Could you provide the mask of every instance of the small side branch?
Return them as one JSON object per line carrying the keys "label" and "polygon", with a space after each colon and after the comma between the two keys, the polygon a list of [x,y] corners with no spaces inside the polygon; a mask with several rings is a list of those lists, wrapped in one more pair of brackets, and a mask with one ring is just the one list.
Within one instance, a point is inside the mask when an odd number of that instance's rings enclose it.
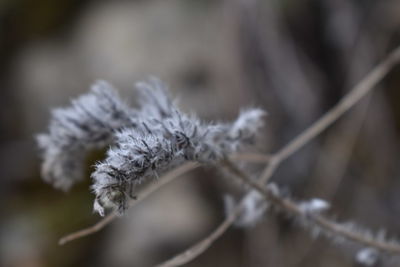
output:
{"label": "small side branch", "polygon": [[201,254],[207,249],[233,224],[238,217],[242,208],[239,204],[230,215],[207,237],[183,252],[168,260],[156,266],[157,267],[168,267],[181,266],[189,262],[194,259]]}
{"label": "small side branch", "polygon": [[[129,205],[129,207],[132,207],[151,194],[156,191],[163,186],[167,184],[182,175],[199,167],[201,164],[193,162],[188,162],[173,170],[166,174],[160,179],[156,182],[139,193],[136,199],[132,200]],[[106,226],[112,222],[117,216],[117,212],[113,212],[108,215],[95,224],[91,226],[69,234],[61,238],[57,244],[62,245],[75,240],[95,233],[101,230]],[[236,154],[230,157],[230,159],[235,161],[240,160],[258,163],[266,163],[271,159],[268,155],[253,153],[242,153],[240,154]]]}
{"label": "small side branch", "polygon": [[114,220],[117,215],[115,212],[111,212],[113,213],[109,214],[101,220],[92,226],[72,233],[65,236],[61,238],[60,239],[58,243],[60,245],[64,245],[69,242],[80,238],[86,236],[93,234],[101,230],[102,229],[112,221]]}
{"label": "small side branch", "polygon": [[400,47],[398,47],[388,55],[386,59],[384,60],[374,68],[346,95],[330,110],[295,138],[273,155],[271,156],[270,163],[265,169],[260,180],[265,183],[269,180],[280,163],[292,155],[326,129],[357,103],[373,89],[388,73],[400,60]]}
{"label": "small side branch", "polygon": [[379,240],[375,238],[371,234],[366,235],[356,229],[345,224],[341,224],[333,221],[317,213],[310,213],[305,211],[295,202],[289,199],[282,197],[274,192],[269,188],[264,186],[260,181],[256,181],[252,179],[238,168],[230,161],[225,161],[224,164],[231,173],[264,196],[266,200],[280,210],[291,216],[300,220],[305,227],[311,228],[315,226],[321,229],[321,233],[335,238],[339,238],[361,244],[362,246],[371,247],[390,254],[400,254],[400,245],[393,242],[387,242],[383,240]]}
{"label": "small side branch", "polygon": [[[160,179],[157,182],[146,188],[138,195],[136,199],[132,200],[129,204],[130,208],[135,205],[148,196],[166,184],[170,182],[184,174],[199,167],[201,164],[193,162],[189,162],[184,164],[169,172]],[[63,245],[69,242],[92,234],[99,231],[114,220],[117,216],[116,212],[112,212],[94,225],[89,227],[67,235],[63,237],[59,240],[59,245]]]}

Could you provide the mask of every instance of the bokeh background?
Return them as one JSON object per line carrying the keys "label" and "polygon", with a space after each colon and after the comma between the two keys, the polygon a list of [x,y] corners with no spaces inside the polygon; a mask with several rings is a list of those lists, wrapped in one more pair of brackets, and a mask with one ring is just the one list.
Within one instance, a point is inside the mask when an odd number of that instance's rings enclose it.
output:
{"label": "bokeh background", "polygon": [[[129,213],[96,234],[63,246],[57,246],[58,238],[65,234],[93,224],[101,218],[92,212],[93,195],[89,190],[89,178],[66,193],[56,191],[40,179],[40,161],[34,139],[35,134],[46,131],[51,108],[68,105],[69,100],[87,91],[93,81],[103,78],[115,85],[124,97],[134,103],[133,84],[154,74],[169,84],[174,95],[179,96],[182,110],[196,113],[205,120],[228,120],[234,118],[242,107],[255,106],[264,108],[270,112],[257,151],[267,153],[274,152],[302,131],[331,107],[382,58],[393,48],[400,44],[400,1],[394,0],[163,0],[58,0],[1,0],[0,8],[0,266],[11,267],[62,266],[150,266],[165,260],[208,234],[224,217],[223,195],[239,191],[230,181],[212,168],[198,170],[170,184],[132,209]],[[394,237],[400,237],[400,131],[400,68],[394,68],[377,89],[320,136],[283,163],[272,179],[296,198],[318,197],[332,201],[332,213],[342,220],[352,220],[377,231],[384,229]],[[187,266],[274,266],[359,266],[354,260],[355,248],[332,244],[323,239],[315,240],[284,217],[268,215],[257,226],[247,230],[232,228],[207,251]],[[88,178],[94,161],[88,160]],[[254,173],[260,172],[262,165],[251,168]],[[389,261],[385,266],[397,266]]]}

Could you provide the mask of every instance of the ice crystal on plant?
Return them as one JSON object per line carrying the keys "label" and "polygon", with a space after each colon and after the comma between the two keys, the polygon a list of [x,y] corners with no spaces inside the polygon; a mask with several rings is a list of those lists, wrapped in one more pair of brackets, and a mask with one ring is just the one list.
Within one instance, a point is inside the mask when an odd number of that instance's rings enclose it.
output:
{"label": "ice crystal on plant", "polygon": [[[271,205],[269,201],[265,199],[265,197],[256,190],[252,190],[247,193],[245,197],[241,200],[242,210],[235,222],[235,225],[242,227],[249,227],[253,226],[259,222],[265,214]],[[236,203],[232,196],[227,195],[224,200],[225,202],[225,210],[228,215],[232,213]],[[278,187],[275,183],[270,183],[267,187],[271,194],[278,196],[281,194]]]}
{"label": "ice crystal on plant", "polygon": [[244,210],[243,211],[236,222],[236,225],[243,227],[255,225],[262,217],[267,209],[269,204],[265,200],[263,196],[259,193],[258,192],[254,190],[248,193],[243,201]]}
{"label": "ice crystal on plant", "polygon": [[313,198],[313,199],[306,201],[300,202],[299,205],[300,210],[305,214],[318,213],[322,212],[330,208],[330,204],[324,200],[316,198]]}
{"label": "ice crystal on plant", "polygon": [[96,196],[94,209],[103,215],[105,206],[116,208],[121,214],[127,208],[129,199],[134,196],[135,185],[168,169],[189,160],[210,163],[217,161],[253,142],[263,123],[265,112],[260,109],[250,109],[243,111],[233,123],[203,123],[194,115],[188,115],[180,111],[176,104],[169,95],[167,87],[158,79],[152,78],[147,81],[135,84],[138,91],[138,109],[131,108],[121,101],[116,92],[105,82],[99,82],[94,85],[90,93],[72,101],[72,107],[53,110],[48,134],[38,135],[38,143],[43,152],[43,161],[42,169],[44,179],[63,189],[67,189],[82,176],[83,160],[88,149],[111,145],[104,160],[97,163],[92,174],[93,183],[92,188]]}
{"label": "ice crystal on plant", "polygon": [[133,112],[119,97],[117,93],[110,84],[104,81],[98,81],[92,87],[89,93],[82,96],[72,101],[71,106],[64,108],[58,108],[53,110],[48,133],[37,135],[37,141],[43,157],[42,172],[43,179],[56,187],[67,191],[74,183],[82,178],[85,153],[90,149],[103,147],[111,143],[114,137],[114,132],[123,127],[129,127],[135,125]]}
{"label": "ice crystal on plant", "polygon": [[356,261],[364,266],[373,266],[378,262],[379,258],[379,253],[376,249],[372,248],[365,248],[361,250],[356,254]]}

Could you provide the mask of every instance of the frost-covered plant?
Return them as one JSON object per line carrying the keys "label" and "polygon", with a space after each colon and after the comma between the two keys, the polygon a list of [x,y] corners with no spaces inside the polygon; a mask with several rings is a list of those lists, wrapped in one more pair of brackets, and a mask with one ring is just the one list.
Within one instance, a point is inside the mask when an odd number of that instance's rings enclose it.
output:
{"label": "frost-covered plant", "polygon": [[77,181],[82,179],[83,173],[84,156],[89,149],[104,147],[113,142],[115,132],[125,127],[134,127],[136,122],[135,112],[126,105],[120,98],[111,85],[104,81],[98,81],[92,87],[90,92],[72,101],[71,107],[63,108],[57,108],[52,111],[52,117],[47,134],[41,134],[37,136],[38,145],[42,152],[43,161],[42,168],[42,175],[45,181],[52,183],[55,187],[63,190],[67,190]]}
{"label": "frost-covered plant", "polygon": [[242,111],[234,123],[204,123],[195,116],[183,113],[172,100],[165,85],[158,79],[152,77],[149,81],[137,83],[139,108],[131,108],[122,101],[111,85],[103,81],[97,82],[89,93],[73,101],[70,107],[53,110],[48,133],[39,135],[37,139],[43,158],[42,172],[44,179],[58,188],[66,190],[82,177],[85,153],[91,149],[110,145],[105,159],[97,164],[91,176],[93,180],[92,188],[96,196],[94,209],[103,216],[106,205],[115,208],[122,214],[127,207],[129,198],[134,197],[134,187],[149,177],[157,177],[158,173],[189,160],[205,163],[213,163],[219,160],[253,142],[263,123],[264,111],[260,109],[250,109]]}
{"label": "frost-covered plant", "polygon": [[[111,85],[102,81],[96,83],[88,93],[72,101],[72,106],[53,110],[48,133],[39,135],[37,139],[43,158],[42,173],[45,180],[60,189],[67,190],[77,181],[82,179],[85,155],[90,149],[108,147],[105,159],[95,165],[95,170],[91,176],[93,180],[92,189],[96,196],[93,209],[104,216],[104,207],[112,207],[121,214],[127,209],[129,199],[135,197],[135,186],[150,177],[157,177],[159,173],[190,160],[212,165],[217,162],[252,189],[237,203],[228,198],[227,205],[227,218],[211,235],[190,249],[166,262],[166,266],[179,266],[191,260],[206,248],[232,224],[244,227],[252,226],[260,220],[268,209],[283,213],[316,236],[323,235],[338,243],[359,244],[363,249],[356,255],[356,261],[366,266],[372,266],[378,263],[383,252],[389,254],[400,254],[400,246],[398,241],[386,238],[385,234],[376,234],[353,223],[340,223],[324,216],[324,212],[330,207],[328,202],[316,198],[306,201],[296,201],[284,195],[275,184],[267,182],[279,164],[324,130],[360,99],[357,91],[365,88],[358,87],[334,108],[295,139],[275,153],[267,157],[269,162],[259,179],[254,179],[231,162],[227,157],[232,153],[240,151],[245,146],[253,143],[263,124],[264,111],[257,109],[243,110],[233,123],[204,123],[195,116],[182,113],[169,95],[166,86],[154,77],[145,82],[138,83],[138,108],[132,108],[122,101]],[[61,244],[98,230],[97,224],[93,228],[74,233],[60,240]],[[390,57],[387,62],[379,67],[376,72],[391,62]],[[112,215],[103,220],[102,225],[111,220]],[[400,60],[400,52],[392,54]]]}
{"label": "frost-covered plant", "polygon": [[[105,159],[97,164],[92,175],[93,183],[92,188],[97,197],[93,208],[103,216],[105,207],[111,206],[121,213],[127,208],[129,198],[134,196],[135,186],[149,177],[157,177],[160,172],[189,160],[209,164],[219,163],[233,176],[251,189],[236,203],[232,197],[227,197],[226,206],[227,215],[223,223],[203,240],[167,261],[158,266],[180,266],[192,260],[206,249],[233,224],[244,227],[252,226],[262,218],[267,210],[282,213],[307,230],[315,237],[322,235],[337,243],[357,245],[359,250],[355,258],[356,262],[365,266],[376,266],[383,261],[383,256],[400,255],[400,246],[398,240],[386,238],[385,231],[373,232],[352,222],[339,222],[323,214],[331,207],[327,201],[315,198],[305,201],[297,201],[289,197],[269,180],[281,163],[325,130],[353,106],[375,86],[400,59],[400,48],[397,48],[388,58],[379,65],[334,107],[303,132],[272,155],[253,155],[253,159],[267,164],[258,179],[243,171],[226,156],[253,142],[262,125],[265,112],[259,109],[250,109],[243,111],[234,123],[204,123],[195,116],[182,113],[168,95],[168,89],[158,80],[153,78],[146,82],[138,83],[138,109],[127,106],[107,82],[97,82],[89,93],[73,100],[70,107],[53,110],[49,133],[39,135],[37,139],[43,158],[42,170],[44,179],[59,188],[66,190],[82,177],[83,169],[83,160],[87,151],[94,148],[109,147]],[[67,242],[98,231],[116,216],[112,213],[94,226],[71,234],[61,239],[60,245]],[[176,176],[200,164],[191,162],[184,164],[166,176],[164,182],[171,181],[171,176]],[[165,183],[160,182],[154,184],[140,195],[140,200]]]}

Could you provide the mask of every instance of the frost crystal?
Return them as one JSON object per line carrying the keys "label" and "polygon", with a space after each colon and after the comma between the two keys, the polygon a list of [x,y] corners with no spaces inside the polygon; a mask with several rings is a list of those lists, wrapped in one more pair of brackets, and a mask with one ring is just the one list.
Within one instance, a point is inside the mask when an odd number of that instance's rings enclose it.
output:
{"label": "frost crystal", "polygon": [[72,106],[65,108],[60,108],[52,110],[52,118],[49,125],[49,134],[41,134],[37,136],[37,141],[43,157],[42,172],[43,179],[56,187],[67,191],[74,183],[82,178],[85,153],[90,149],[97,148],[101,148],[111,143],[114,135],[115,131],[123,127],[129,127],[135,125],[133,111],[121,100],[116,92],[111,85],[104,81],[98,81],[92,87],[90,92],[72,101]]}
{"label": "frost crystal", "polygon": [[267,203],[262,195],[256,191],[251,191],[249,194],[248,193],[243,201],[244,210],[236,222],[236,225],[243,227],[252,226],[254,225],[261,219],[268,207],[268,203]]}
{"label": "frost crystal", "polygon": [[[257,191],[252,189],[241,201],[242,209],[241,213],[237,219],[234,224],[240,227],[246,227],[253,226],[261,220],[265,213],[270,207],[270,203],[266,200],[264,196]],[[224,199],[225,209],[226,214],[229,215],[233,212],[236,203],[232,196],[227,195]],[[268,184],[268,188],[273,195],[278,196],[280,195],[279,188],[273,183]]]}
{"label": "frost crystal", "polygon": [[95,84],[90,93],[72,101],[72,107],[54,110],[52,116],[48,134],[39,135],[37,139],[44,158],[42,169],[44,179],[59,188],[67,189],[82,176],[83,162],[86,150],[111,145],[104,160],[96,164],[96,168],[92,175],[93,183],[92,188],[97,197],[93,208],[103,216],[105,207],[109,206],[115,208],[121,213],[127,208],[129,200],[133,195],[135,185],[170,168],[188,160],[192,160],[207,163],[212,163],[230,154],[239,150],[245,145],[252,144],[263,123],[265,112],[259,109],[251,109],[241,112],[237,120],[231,124],[207,124],[202,122],[194,115],[187,115],[181,112],[169,96],[166,86],[157,79],[153,78],[147,81],[136,84],[139,95],[139,109],[133,109],[124,104],[109,84],[102,82]]}
{"label": "frost crystal", "polygon": [[330,208],[330,204],[324,200],[316,198],[315,198],[308,201],[301,202],[299,205],[300,210],[305,214],[318,213],[322,212]]}
{"label": "frost crystal", "polygon": [[373,266],[378,262],[379,258],[379,254],[377,250],[372,248],[364,248],[357,253],[356,257],[356,261],[364,266]]}

